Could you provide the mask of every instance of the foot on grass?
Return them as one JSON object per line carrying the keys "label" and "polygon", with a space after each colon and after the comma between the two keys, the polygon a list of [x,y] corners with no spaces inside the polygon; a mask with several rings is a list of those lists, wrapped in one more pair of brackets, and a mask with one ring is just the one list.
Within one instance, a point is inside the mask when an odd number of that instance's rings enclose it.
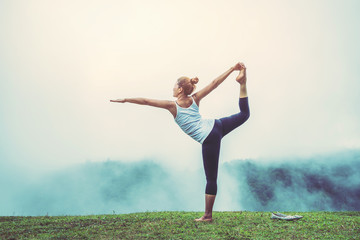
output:
{"label": "foot on grass", "polygon": [[194,220],[194,221],[199,222],[211,222],[212,221],[212,217],[210,215],[209,217],[204,215],[205,216],[203,216],[200,218]]}

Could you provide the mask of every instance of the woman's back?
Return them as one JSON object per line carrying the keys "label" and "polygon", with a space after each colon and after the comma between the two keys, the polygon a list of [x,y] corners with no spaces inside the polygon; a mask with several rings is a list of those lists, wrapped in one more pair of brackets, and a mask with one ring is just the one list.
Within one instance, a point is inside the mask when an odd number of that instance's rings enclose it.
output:
{"label": "woman's back", "polygon": [[214,125],[214,119],[202,119],[202,118],[199,112],[199,108],[194,99],[191,96],[192,104],[187,108],[179,106],[179,104],[175,101],[177,111],[175,121],[183,131],[191,137],[198,142],[202,144],[205,139],[208,135],[212,129]]}

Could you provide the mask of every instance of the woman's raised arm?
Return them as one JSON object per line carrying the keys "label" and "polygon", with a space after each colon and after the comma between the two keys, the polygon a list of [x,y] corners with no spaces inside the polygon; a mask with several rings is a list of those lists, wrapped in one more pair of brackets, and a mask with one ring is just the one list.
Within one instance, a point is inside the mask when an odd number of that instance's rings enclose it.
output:
{"label": "woman's raised arm", "polygon": [[129,102],[127,103],[132,103],[142,105],[146,105],[161,108],[169,110],[171,114],[175,117],[176,117],[176,106],[174,102],[172,101],[166,100],[162,100],[143,98],[124,98],[122,99],[110,100],[110,102],[124,103]]}
{"label": "woman's raised arm", "polygon": [[208,85],[199,91],[194,94],[193,95],[194,98],[197,104],[199,105],[200,100],[206,96],[221,84],[233,71],[242,69],[241,68],[241,63],[237,63],[236,65],[232,67],[228,70],[215,79]]}

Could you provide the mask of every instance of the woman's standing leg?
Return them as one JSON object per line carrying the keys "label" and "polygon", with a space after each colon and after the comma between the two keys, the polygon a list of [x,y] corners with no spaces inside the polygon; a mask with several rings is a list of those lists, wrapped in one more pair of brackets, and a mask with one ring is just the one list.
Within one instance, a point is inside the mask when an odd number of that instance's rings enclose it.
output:
{"label": "woman's standing leg", "polygon": [[214,128],[213,129],[202,145],[203,164],[207,182],[205,192],[205,212],[204,216],[198,219],[195,219],[195,221],[212,221],[212,213],[213,207],[217,192],[217,182],[218,168],[220,148],[222,135],[222,128],[220,120],[215,120]]}

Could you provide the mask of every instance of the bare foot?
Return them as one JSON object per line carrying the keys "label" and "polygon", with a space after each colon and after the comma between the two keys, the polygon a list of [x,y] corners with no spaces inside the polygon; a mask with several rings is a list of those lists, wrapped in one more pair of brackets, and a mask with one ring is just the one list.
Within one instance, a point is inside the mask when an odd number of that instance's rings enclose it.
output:
{"label": "bare foot", "polygon": [[240,64],[240,69],[239,74],[236,78],[236,81],[240,83],[241,84],[247,83],[246,82],[246,68],[244,64],[242,63],[238,63]]}
{"label": "bare foot", "polygon": [[240,83],[241,84],[247,83],[246,82],[247,78],[246,77],[246,68],[242,68],[244,69],[240,70],[239,74],[236,78],[236,81]]}
{"label": "bare foot", "polygon": [[201,216],[203,217],[194,220],[194,221],[201,222],[211,222],[212,221],[212,217],[211,217]]}

